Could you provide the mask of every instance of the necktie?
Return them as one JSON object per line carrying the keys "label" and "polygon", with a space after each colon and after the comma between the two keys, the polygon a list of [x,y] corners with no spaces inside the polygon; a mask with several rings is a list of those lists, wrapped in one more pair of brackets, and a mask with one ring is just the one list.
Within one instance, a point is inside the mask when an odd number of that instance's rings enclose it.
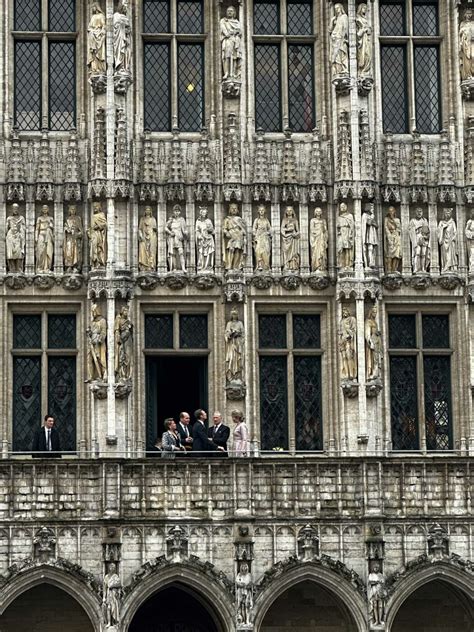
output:
{"label": "necktie", "polygon": [[51,431],[52,430],[48,429],[48,433],[47,446],[48,451],[51,451],[52,448],[51,443]]}

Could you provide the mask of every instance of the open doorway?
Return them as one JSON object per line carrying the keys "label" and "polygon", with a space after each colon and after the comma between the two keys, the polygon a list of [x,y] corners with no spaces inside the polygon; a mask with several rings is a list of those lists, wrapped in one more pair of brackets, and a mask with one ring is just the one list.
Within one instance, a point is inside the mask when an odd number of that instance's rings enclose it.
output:
{"label": "open doorway", "polygon": [[177,422],[181,411],[187,411],[191,416],[191,424],[194,420],[193,413],[198,408],[208,409],[208,373],[207,368],[208,360],[207,356],[160,356],[147,356],[146,363],[146,397],[147,451],[153,451],[156,438],[161,436],[164,429],[162,424],[166,418],[173,417]]}

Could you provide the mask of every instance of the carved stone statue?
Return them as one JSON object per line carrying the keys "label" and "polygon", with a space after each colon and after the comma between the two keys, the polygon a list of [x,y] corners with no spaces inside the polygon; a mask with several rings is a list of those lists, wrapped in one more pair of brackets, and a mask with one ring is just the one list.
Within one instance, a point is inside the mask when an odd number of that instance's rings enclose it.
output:
{"label": "carved stone statue", "polygon": [[474,273],[474,209],[471,209],[471,217],[467,222],[465,228],[466,243],[467,247],[467,252],[469,268],[469,273]]}
{"label": "carved stone statue", "polygon": [[357,62],[358,72],[360,76],[367,76],[371,75],[372,67],[372,56],[371,33],[371,29],[368,22],[367,15],[367,3],[360,3],[357,9],[356,20],[357,48]]}
{"label": "carved stone statue", "polygon": [[384,577],[380,570],[380,566],[377,562],[373,562],[373,567],[368,576],[368,598],[370,606],[370,614],[371,622],[378,627],[384,624],[385,614],[385,600]]}
{"label": "carved stone statue", "polygon": [[229,382],[242,379],[243,375],[244,330],[243,322],[238,319],[238,312],[235,308],[231,310],[230,319],[226,324],[225,333],[225,351],[226,377]]}
{"label": "carved stone statue", "polygon": [[443,215],[443,219],[439,221],[437,230],[438,242],[440,247],[441,273],[455,272],[458,268],[457,241],[457,229],[456,224],[452,216],[453,209],[449,208],[445,208]]}
{"label": "carved stone statue", "polygon": [[122,589],[121,579],[117,573],[116,563],[109,563],[107,574],[104,576],[103,585],[103,608],[104,620],[107,627],[116,627],[120,622],[120,604]]}
{"label": "carved stone statue", "polygon": [[337,263],[339,268],[343,269],[352,269],[354,264],[355,227],[355,224],[353,214],[349,212],[346,204],[342,202],[339,207],[339,213],[336,224],[337,236]]}
{"label": "carved stone statue", "polygon": [[377,224],[374,212],[374,204],[370,202],[367,206],[365,211],[362,215],[361,224],[361,228],[363,243],[363,260],[365,268],[375,268],[376,264],[376,253],[378,246]]}
{"label": "carved stone statue", "polygon": [[340,373],[342,379],[357,380],[357,357],[356,353],[357,343],[357,327],[356,318],[350,315],[348,308],[344,307],[342,310],[342,316],[339,328],[339,341],[338,345],[341,364]]}
{"label": "carved stone statue", "polygon": [[138,264],[140,271],[153,271],[156,269],[157,255],[157,223],[153,215],[151,206],[147,206],[144,211],[139,223],[138,236],[139,243],[138,256],[139,263]]}
{"label": "carved stone statue", "polygon": [[322,215],[322,209],[318,207],[314,209],[314,216],[310,221],[310,225],[309,230],[310,234],[311,256],[311,272],[327,272],[328,262],[327,256],[328,240],[328,229],[326,220]]}
{"label": "carved stone statue", "polygon": [[68,216],[64,224],[63,254],[64,266],[67,272],[80,272],[82,265],[82,251],[83,227],[81,217],[77,215],[75,204],[68,207]]}
{"label": "carved stone statue", "polygon": [[113,17],[113,37],[114,59],[114,70],[119,73],[128,74],[131,72],[131,56],[132,52],[131,43],[131,28],[130,19],[128,13],[128,2],[125,0],[121,0]]}
{"label": "carved stone statue", "polygon": [[463,19],[459,26],[459,46],[460,72],[462,81],[469,80],[474,78],[474,23],[472,19],[472,10],[468,8],[464,12]]}
{"label": "carved stone statue", "polygon": [[300,269],[300,237],[299,224],[292,206],[287,206],[281,225],[281,243],[282,271],[288,271],[295,272]]}
{"label": "carved stone statue", "polygon": [[224,261],[225,270],[229,271],[233,270],[238,271],[242,270],[244,264],[247,241],[247,228],[243,219],[239,214],[239,206],[235,203],[229,203],[229,213],[223,223]]}
{"label": "carved stone statue", "polygon": [[133,326],[129,317],[129,307],[126,305],[121,308],[119,314],[115,317],[114,330],[115,356],[115,378],[119,381],[125,381],[131,378],[132,371],[133,349]]}
{"label": "carved stone statue", "polygon": [[186,243],[189,237],[185,219],[181,214],[181,208],[177,203],[173,208],[173,213],[166,223],[165,230],[167,242],[167,254],[169,271],[174,271],[179,270],[186,273],[185,255],[186,257]]}
{"label": "carved stone statue", "polygon": [[88,353],[87,357],[88,365],[88,376],[90,382],[96,380],[103,381],[107,380],[107,352],[106,348],[107,328],[107,323],[104,317],[102,316],[96,303],[92,303],[91,308],[91,320],[90,325],[86,332],[88,339]]}
{"label": "carved stone statue", "polygon": [[47,205],[43,205],[41,209],[41,213],[36,222],[35,233],[35,247],[36,269],[36,273],[44,273],[51,272],[52,268],[54,248],[54,219],[49,214],[49,209]]}
{"label": "carved stone statue", "polygon": [[250,626],[252,622],[253,596],[253,590],[252,579],[248,564],[247,562],[242,561],[236,577],[236,591],[237,613],[237,623],[243,625]]}
{"label": "carved stone statue", "polygon": [[364,330],[365,344],[366,376],[367,380],[372,380],[380,377],[381,349],[382,349],[381,340],[381,333],[377,324],[377,309],[375,305],[369,310],[366,318]]}
{"label": "carved stone statue", "polygon": [[87,65],[91,74],[105,74],[106,70],[106,23],[104,13],[98,3],[94,3],[91,8],[91,17],[88,27],[87,44],[88,48],[87,57]]}
{"label": "carved stone statue", "polygon": [[220,20],[220,33],[222,57],[223,75],[223,80],[232,79],[237,80],[241,80],[242,43],[242,28],[240,22],[237,18],[237,13],[235,7],[229,6],[226,11],[226,16]]}
{"label": "carved stone statue", "polygon": [[6,255],[8,271],[14,273],[23,272],[24,261],[25,257],[26,237],[26,225],[25,218],[19,214],[19,205],[15,203],[12,206],[12,215],[8,216],[6,220]]}
{"label": "carved stone statue", "polygon": [[332,19],[330,25],[331,56],[330,56],[333,74],[335,76],[349,74],[349,70],[348,25],[348,17],[341,3],[336,3],[334,8],[335,14]]}
{"label": "carved stone statue", "polygon": [[199,212],[199,217],[196,222],[195,229],[196,237],[197,259],[197,271],[201,273],[213,273],[214,269],[215,244],[214,233],[214,227],[212,221],[207,216],[208,210],[204,207],[200,207]]}
{"label": "carved stone statue", "polygon": [[422,273],[427,273],[430,266],[431,257],[430,230],[428,220],[423,217],[423,208],[417,208],[415,212],[415,217],[410,220],[409,225],[409,234],[411,245],[412,268],[413,274]]}
{"label": "carved stone statue", "polygon": [[253,223],[253,243],[255,258],[255,271],[258,272],[266,271],[270,270],[271,251],[272,231],[270,222],[266,216],[266,210],[264,205],[260,205],[257,210],[259,215],[257,216]]}
{"label": "carved stone statue", "polygon": [[91,219],[91,224],[88,230],[88,235],[90,242],[90,263],[92,268],[106,268],[107,252],[107,219],[105,214],[102,209],[100,202],[93,202],[93,211]]}
{"label": "carved stone statue", "polygon": [[385,270],[387,274],[399,272],[402,257],[401,254],[401,224],[400,219],[396,217],[396,211],[395,207],[391,206],[387,209],[387,214],[384,221],[384,250]]}

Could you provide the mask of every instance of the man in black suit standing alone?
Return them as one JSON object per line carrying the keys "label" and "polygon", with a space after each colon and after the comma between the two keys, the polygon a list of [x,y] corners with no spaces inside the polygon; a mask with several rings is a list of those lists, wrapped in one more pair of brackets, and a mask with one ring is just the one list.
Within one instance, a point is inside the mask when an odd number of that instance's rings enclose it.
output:
{"label": "man in black suit standing alone", "polygon": [[61,450],[59,433],[54,426],[55,422],[53,415],[47,414],[44,419],[43,426],[36,430],[32,446],[33,458],[60,458],[61,456],[60,450]]}
{"label": "man in black suit standing alone", "polygon": [[230,428],[222,423],[222,416],[219,411],[215,411],[213,415],[213,425],[208,431],[208,436],[213,442],[216,445],[223,448],[224,451],[223,454],[217,454],[214,456],[228,456],[227,447],[227,442],[229,438],[230,432]]}
{"label": "man in black suit standing alone", "polygon": [[205,424],[205,420],[207,419],[207,413],[202,409],[197,409],[194,414],[196,421],[193,427],[193,447],[192,456],[211,456],[210,454],[206,454],[206,452],[215,451],[219,450],[220,452],[224,451],[222,447],[215,444],[207,435]]}

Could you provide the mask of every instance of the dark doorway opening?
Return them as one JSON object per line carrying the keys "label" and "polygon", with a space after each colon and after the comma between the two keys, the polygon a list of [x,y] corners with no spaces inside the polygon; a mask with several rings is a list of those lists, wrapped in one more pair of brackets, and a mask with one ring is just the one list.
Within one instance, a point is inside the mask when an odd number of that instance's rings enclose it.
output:
{"label": "dark doorway opening", "polygon": [[171,417],[178,421],[180,411],[187,411],[191,416],[191,424],[194,420],[193,413],[198,408],[208,409],[208,356],[196,356],[151,356],[146,359],[146,378],[147,390],[146,394],[147,436],[147,451],[155,452],[154,445],[157,437],[162,437],[164,419]]}
{"label": "dark doorway opening", "polygon": [[206,606],[200,598],[196,596],[183,585],[175,584],[160,591],[147,600],[136,613],[129,627],[128,632],[219,632],[217,625]]}

